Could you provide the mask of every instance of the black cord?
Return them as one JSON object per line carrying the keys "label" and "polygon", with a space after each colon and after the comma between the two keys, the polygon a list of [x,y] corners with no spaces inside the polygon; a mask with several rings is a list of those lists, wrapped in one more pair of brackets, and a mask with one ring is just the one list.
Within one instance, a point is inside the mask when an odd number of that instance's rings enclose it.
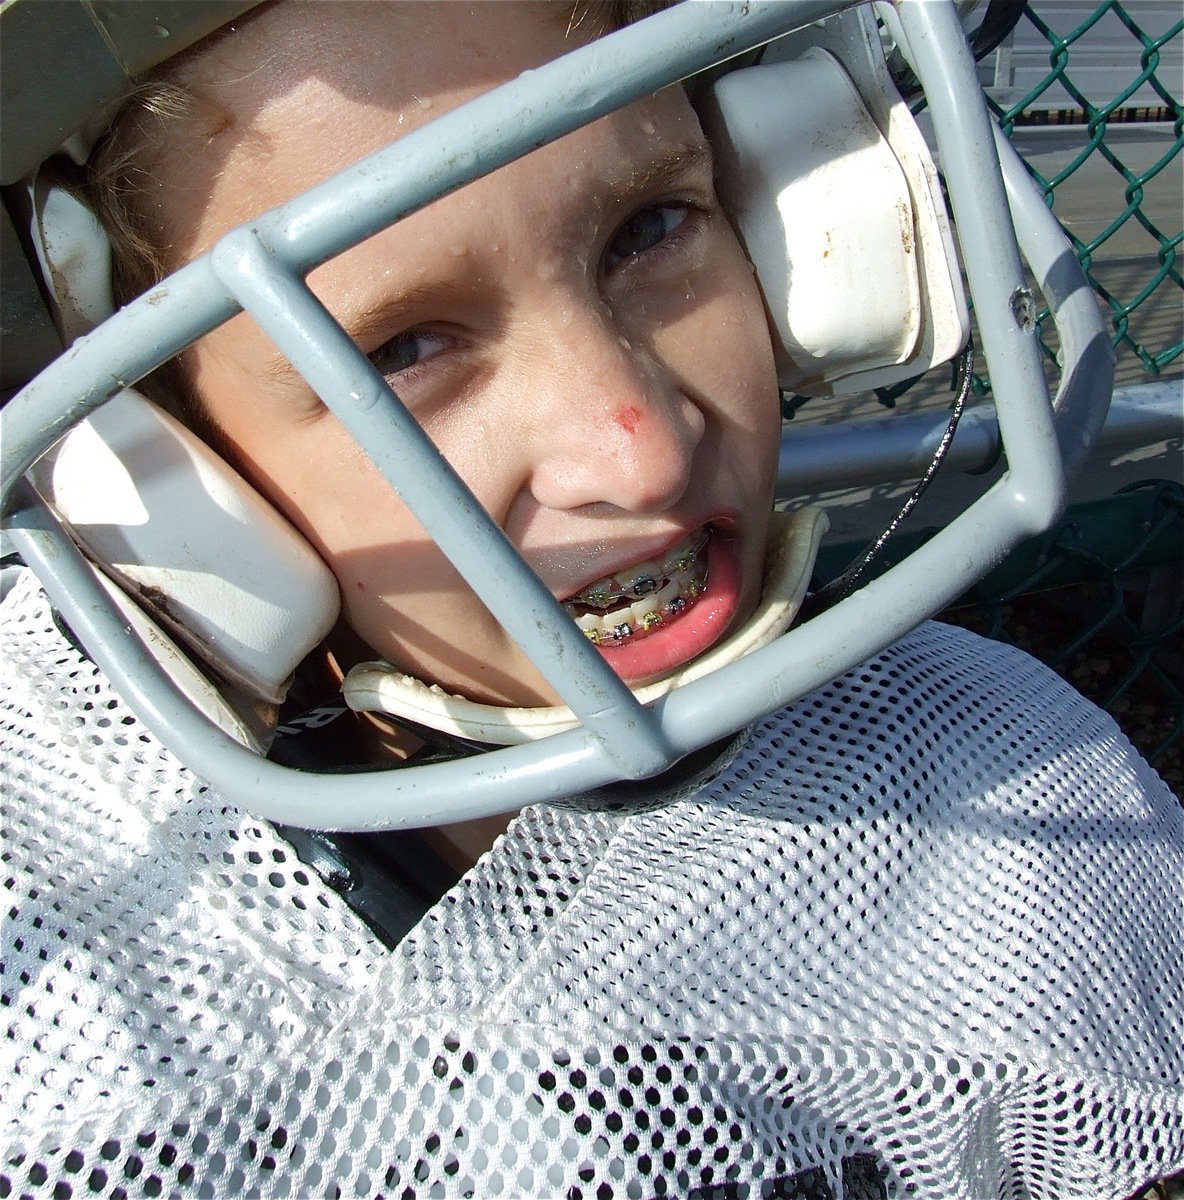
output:
{"label": "black cord", "polygon": [[949,421],[927,469],[902,507],[875,541],[836,578],[814,593],[809,600],[810,615],[815,615],[844,599],[850,594],[871,563],[879,556],[886,544],[913,509],[933,479],[945,458],[954,437],[971,388],[974,361],[973,344],[968,342],[958,360],[957,393]]}
{"label": "black cord", "polygon": [[[997,48],[1007,37],[1018,23],[1026,8],[1026,0],[989,0],[981,22],[967,38],[974,61],[979,62]],[[912,100],[921,94],[922,89],[919,81],[899,50],[895,49],[888,56],[889,69],[897,90],[905,100]]]}

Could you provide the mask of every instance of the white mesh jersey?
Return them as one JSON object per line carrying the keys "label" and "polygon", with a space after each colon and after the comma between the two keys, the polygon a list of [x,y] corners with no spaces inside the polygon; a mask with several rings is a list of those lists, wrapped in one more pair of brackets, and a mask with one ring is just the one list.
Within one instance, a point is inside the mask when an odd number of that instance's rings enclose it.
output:
{"label": "white mesh jersey", "polygon": [[271,828],[218,802],[141,729],[93,668],[62,640],[38,591],[22,585],[5,604],[4,852],[8,907],[3,930],[2,1196],[263,1196],[796,1197],[1120,1197],[1184,1162],[1181,808],[1106,717],[1024,654],[934,624],[756,728],[731,763],[696,794],[630,814],[533,807],[393,951],[387,951]]}

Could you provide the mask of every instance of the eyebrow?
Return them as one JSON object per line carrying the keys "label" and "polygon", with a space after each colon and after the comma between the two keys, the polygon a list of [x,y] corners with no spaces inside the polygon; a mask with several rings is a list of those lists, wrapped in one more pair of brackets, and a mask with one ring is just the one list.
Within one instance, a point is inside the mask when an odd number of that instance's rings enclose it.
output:
{"label": "eyebrow", "polygon": [[[607,181],[602,202],[603,207],[623,206],[684,180],[687,176],[704,172],[710,177],[713,169],[712,151],[705,139],[694,139],[668,147],[626,175]],[[357,345],[401,325],[403,312],[413,310],[429,300],[436,304],[447,303],[448,283],[414,286],[394,297],[383,299],[371,306],[347,317],[336,317],[349,338]],[[290,385],[303,378],[282,352],[269,361],[263,371],[264,377],[282,385]]]}
{"label": "eyebrow", "polygon": [[665,148],[646,164],[639,167],[623,178],[609,181],[607,189],[608,198],[615,203],[625,203],[646,192],[657,191],[680,180],[688,175],[704,171],[711,174],[713,162],[710,146],[705,140],[696,139]]}
{"label": "eyebrow", "polygon": [[[331,313],[355,345],[363,344],[377,334],[385,334],[402,323],[400,314],[413,309],[428,299],[440,301],[443,296],[446,303],[447,285],[416,285],[394,297],[380,300],[373,305],[347,316]],[[283,353],[279,353],[266,364],[262,373],[268,380],[284,385],[307,382]]]}

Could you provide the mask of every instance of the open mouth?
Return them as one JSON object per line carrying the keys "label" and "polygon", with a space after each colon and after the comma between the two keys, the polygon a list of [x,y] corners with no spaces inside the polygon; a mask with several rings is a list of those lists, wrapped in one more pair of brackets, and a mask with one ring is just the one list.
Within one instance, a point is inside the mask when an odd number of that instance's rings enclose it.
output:
{"label": "open mouth", "polygon": [[670,549],[660,559],[638,563],[600,580],[564,601],[564,606],[586,637],[598,646],[610,647],[648,634],[687,611],[706,591],[707,561],[703,552],[711,536],[710,527],[705,527]]}
{"label": "open mouth", "polygon": [[[657,586],[645,596],[646,612],[655,611],[654,602],[664,588],[690,570],[688,582],[698,581],[703,589],[673,621],[666,618],[654,636],[630,636],[598,650],[644,705],[767,644],[786,629],[798,611],[827,521],[821,511],[807,507],[793,513],[773,513],[766,542],[761,600],[751,615],[743,610],[743,549],[741,537],[724,523],[709,524],[663,555],[653,574],[642,575],[647,563],[630,567],[568,599],[568,606],[587,606],[588,594],[603,584],[606,595],[619,594],[618,611],[639,579],[653,579]],[[357,663],[349,672],[343,690],[351,709],[382,712],[468,739],[502,745],[520,744],[579,726],[579,720],[568,707],[510,708],[476,702],[427,684],[384,662]],[[699,579],[689,563],[680,561],[684,553],[702,561]],[[572,616],[604,616],[609,608],[594,608]],[[710,588],[703,582],[710,564]],[[738,613],[744,623],[733,629]]]}

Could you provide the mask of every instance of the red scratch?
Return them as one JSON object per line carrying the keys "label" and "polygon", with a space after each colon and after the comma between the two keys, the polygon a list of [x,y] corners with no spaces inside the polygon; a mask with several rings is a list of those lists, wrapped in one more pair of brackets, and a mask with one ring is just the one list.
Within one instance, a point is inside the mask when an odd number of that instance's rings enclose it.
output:
{"label": "red scratch", "polygon": [[631,435],[635,434],[642,417],[641,411],[636,406],[629,406],[616,411],[613,416],[613,420],[626,432]]}

